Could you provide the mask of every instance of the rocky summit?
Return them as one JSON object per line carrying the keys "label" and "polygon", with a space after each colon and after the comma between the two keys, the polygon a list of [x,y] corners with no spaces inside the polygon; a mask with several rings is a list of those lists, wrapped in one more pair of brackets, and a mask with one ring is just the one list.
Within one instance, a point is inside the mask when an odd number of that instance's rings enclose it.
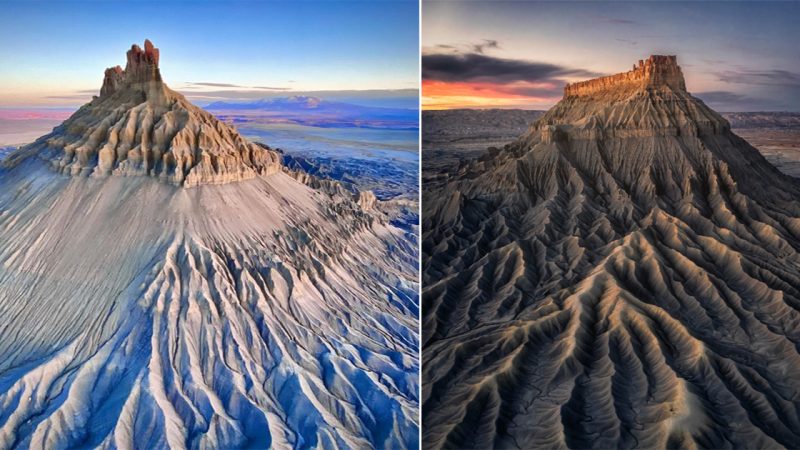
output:
{"label": "rocky summit", "polygon": [[771,166],[756,149],[732,132],[726,120],[688,92],[676,56],[652,56],[635,64],[632,71],[566,86],[563,99],[533,123],[519,139],[433,179],[423,198],[423,446],[427,448],[793,448],[800,439],[800,280],[800,184]]}
{"label": "rocky summit", "polygon": [[140,175],[160,178],[170,183],[188,187],[203,184],[219,184],[250,179],[258,175],[267,175],[282,169],[278,152],[248,142],[232,128],[189,102],[180,94],[170,89],[162,80],[159,68],[159,50],[147,39],[143,50],[136,44],[127,52],[127,62],[124,70],[119,66],[106,69],[100,93],[49,134],[9,156],[4,165],[12,166],[33,155],[48,161],[53,168],[61,173],[78,176]]}

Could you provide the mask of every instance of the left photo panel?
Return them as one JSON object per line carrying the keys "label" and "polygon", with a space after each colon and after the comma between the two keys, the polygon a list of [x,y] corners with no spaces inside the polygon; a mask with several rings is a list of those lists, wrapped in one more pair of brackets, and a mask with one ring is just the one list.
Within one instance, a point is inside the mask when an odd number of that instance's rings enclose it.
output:
{"label": "left photo panel", "polygon": [[4,2],[0,23],[0,287],[0,448],[419,448],[419,2],[14,2]]}

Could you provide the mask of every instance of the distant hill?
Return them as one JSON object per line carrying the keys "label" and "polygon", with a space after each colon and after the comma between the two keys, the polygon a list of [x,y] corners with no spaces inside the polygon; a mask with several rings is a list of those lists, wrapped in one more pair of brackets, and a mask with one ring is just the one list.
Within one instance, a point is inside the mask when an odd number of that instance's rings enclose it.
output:
{"label": "distant hill", "polygon": [[481,138],[491,140],[513,140],[528,129],[531,124],[542,115],[545,111],[533,110],[509,109],[456,109],[452,110],[443,110],[423,111],[422,118],[424,125],[422,132],[423,143],[451,142],[460,140]]}
{"label": "distant hill", "polygon": [[800,127],[800,113],[794,112],[728,112],[721,115],[730,122],[732,128],[796,128]]}
{"label": "distant hill", "polygon": [[373,107],[325,100],[317,97],[307,96],[293,96],[285,98],[268,98],[250,102],[216,102],[208,105],[206,109],[224,118],[231,118],[235,122],[239,120],[253,120],[253,116],[265,116],[305,125],[336,127],[406,128],[418,129],[418,111],[414,109]]}

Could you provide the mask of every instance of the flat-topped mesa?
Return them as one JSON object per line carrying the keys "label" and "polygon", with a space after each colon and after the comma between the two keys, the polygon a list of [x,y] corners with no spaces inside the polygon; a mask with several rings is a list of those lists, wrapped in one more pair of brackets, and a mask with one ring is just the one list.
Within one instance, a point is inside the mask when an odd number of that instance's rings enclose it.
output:
{"label": "flat-topped mesa", "polygon": [[627,72],[566,85],[564,91],[564,97],[590,96],[601,93],[623,90],[643,90],[649,88],[667,87],[677,90],[686,91],[685,81],[680,67],[677,63],[677,58],[673,55],[652,55],[646,60],[639,60],[638,65],[634,65],[632,70]]}
{"label": "flat-topped mesa", "polygon": [[144,50],[136,44],[132,45],[130,50],[127,51],[127,62],[124,70],[119,66],[106,69],[104,76],[103,85],[100,92],[100,97],[105,97],[118,91],[125,85],[132,85],[136,83],[148,84],[152,82],[157,84],[162,82],[160,71],[158,66],[159,60],[159,49],[155,48],[150,40],[146,39],[144,43]]}

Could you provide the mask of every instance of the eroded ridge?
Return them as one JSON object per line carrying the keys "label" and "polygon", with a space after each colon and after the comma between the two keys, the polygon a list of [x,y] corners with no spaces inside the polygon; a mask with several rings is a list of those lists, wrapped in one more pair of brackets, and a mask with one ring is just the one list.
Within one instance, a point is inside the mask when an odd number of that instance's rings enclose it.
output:
{"label": "eroded ridge", "polygon": [[723,118],[684,91],[641,87],[621,97],[567,96],[517,141],[467,164],[425,191],[423,201],[423,445],[427,448],[755,448],[794,447],[800,438],[800,228],[800,185],[768,164],[758,151],[730,131]]}
{"label": "eroded ridge", "polygon": [[418,372],[416,251],[399,230],[377,220],[348,199],[313,190],[283,174],[236,183],[180,191],[145,177],[116,177],[99,181],[61,177],[45,168],[23,174],[0,172],[0,373],[0,448],[318,448],[416,448],[418,436]]}
{"label": "eroded ridge", "polygon": [[600,94],[604,92],[622,89],[630,89],[634,90],[649,87],[661,87],[666,86],[678,90],[686,90],[684,78],[675,56],[651,55],[647,60],[639,60],[638,65],[634,65],[632,71],[565,85],[564,96],[588,96]]}
{"label": "eroded ridge", "polygon": [[74,176],[90,176],[131,175],[156,177],[171,183],[187,187],[205,184],[220,184],[251,179],[259,175],[271,175],[281,170],[280,155],[271,149],[248,142],[231,127],[190,102],[163,83],[159,68],[160,51],[147,39],[143,50],[136,44],[128,51],[125,70],[118,66],[106,69],[100,94],[47,135],[9,155],[2,164],[11,167],[32,156],[46,160],[58,172]]}

